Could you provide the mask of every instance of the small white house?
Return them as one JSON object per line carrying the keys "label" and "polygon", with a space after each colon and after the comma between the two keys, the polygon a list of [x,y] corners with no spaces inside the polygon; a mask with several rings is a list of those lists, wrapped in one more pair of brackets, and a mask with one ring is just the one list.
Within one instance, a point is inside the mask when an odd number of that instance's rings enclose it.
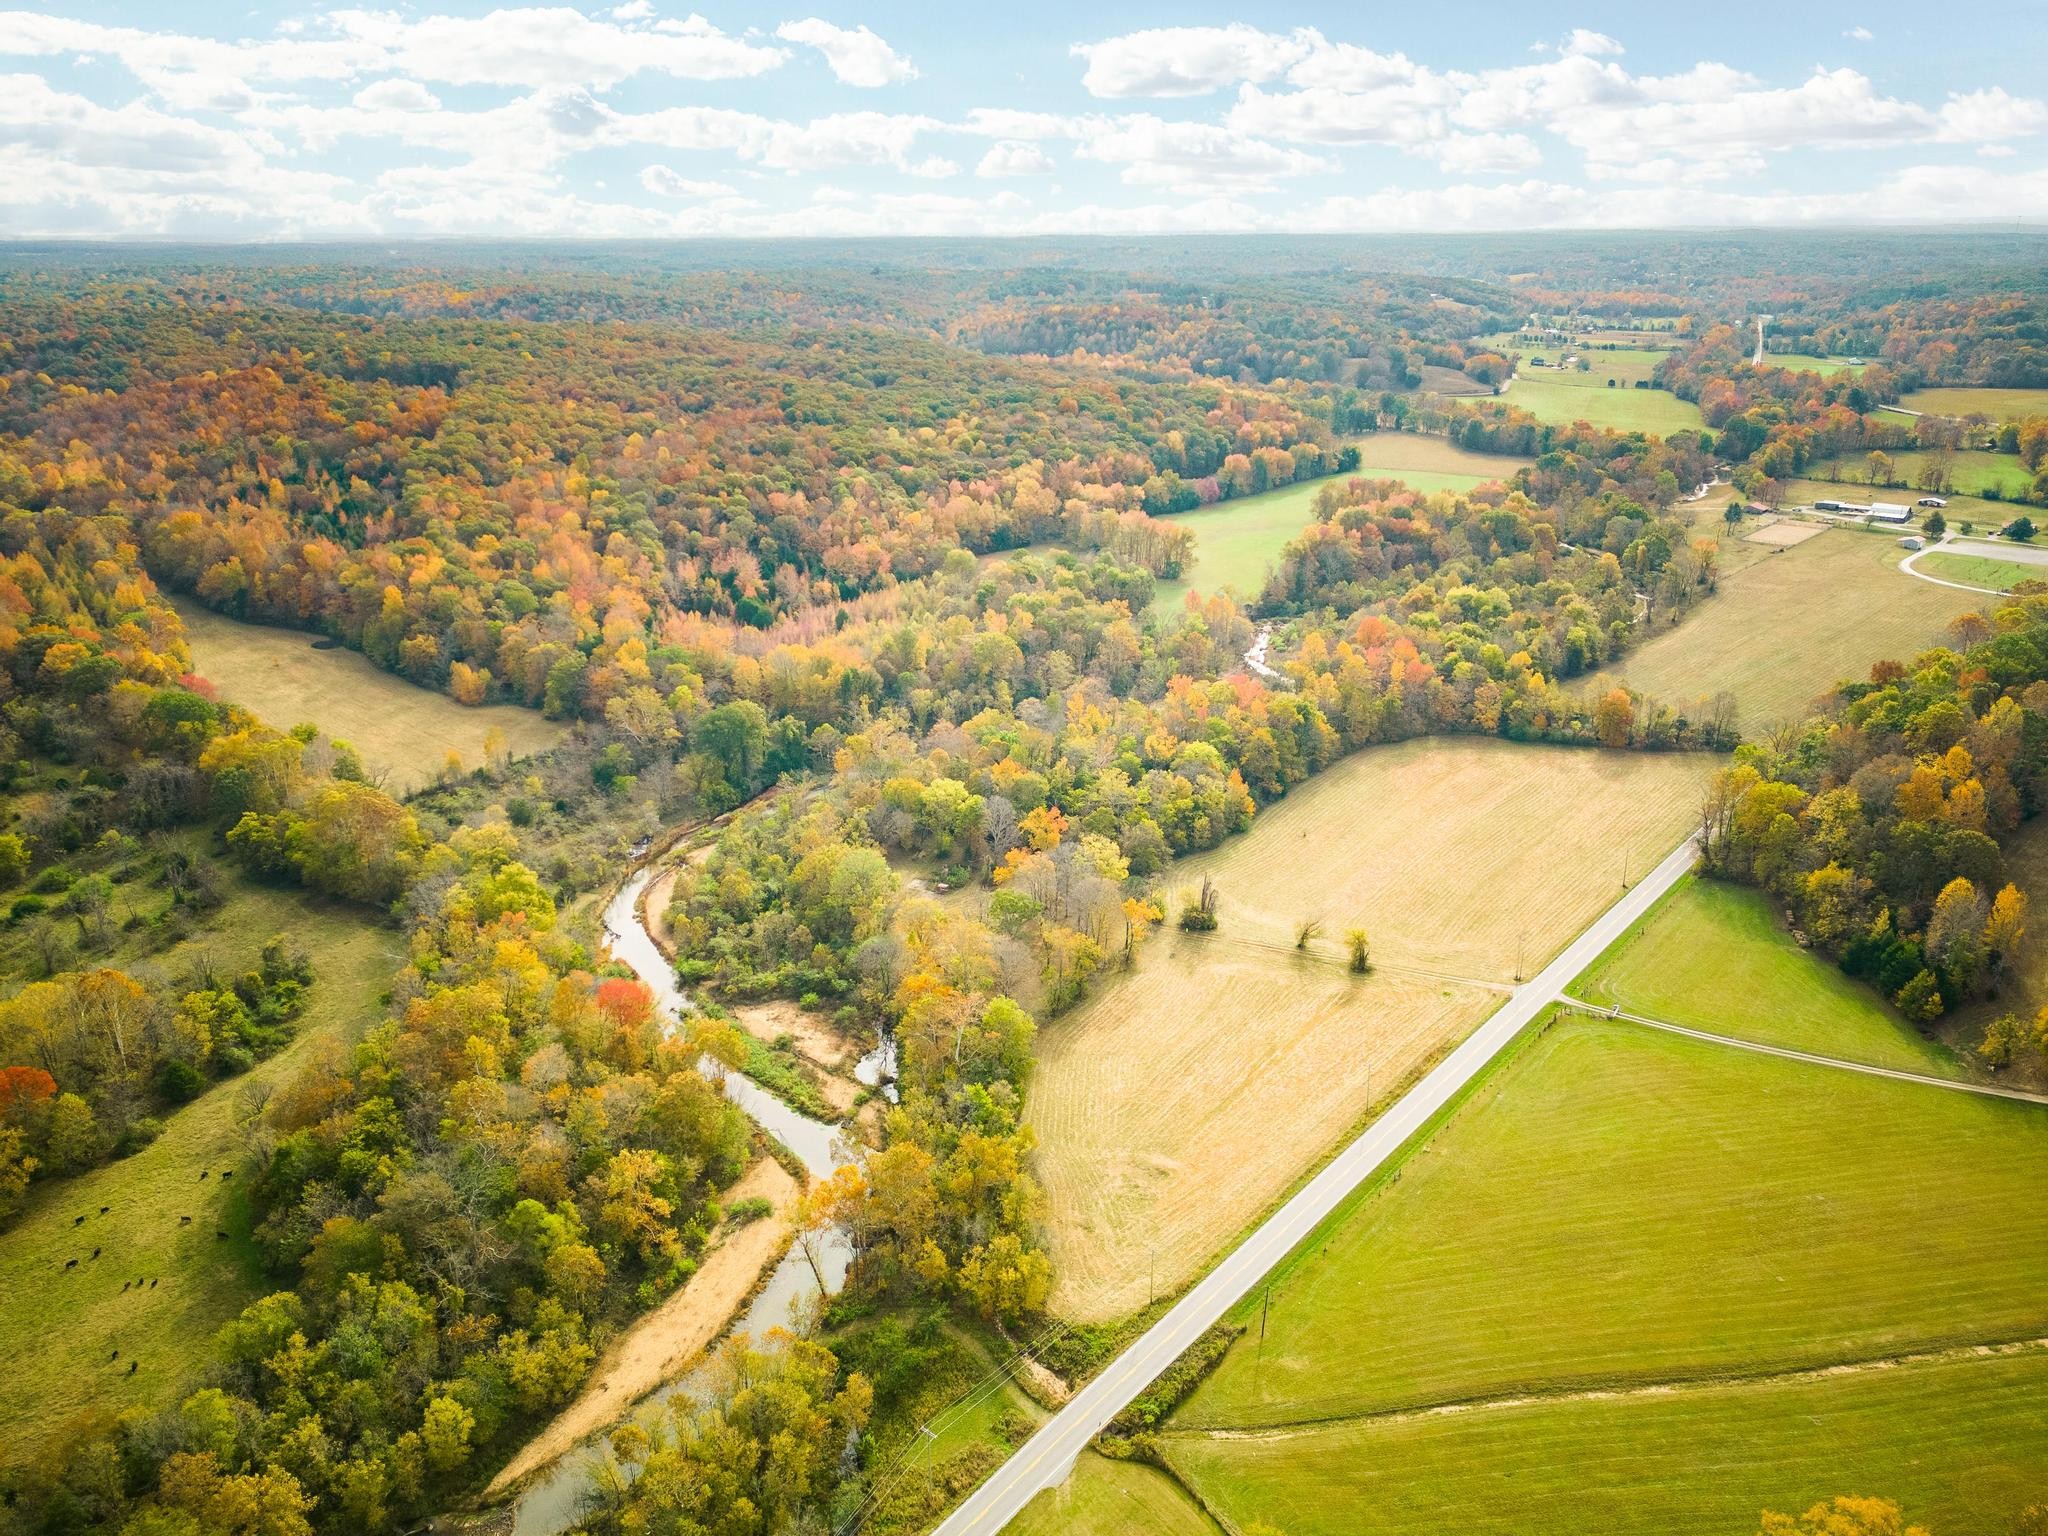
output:
{"label": "small white house", "polygon": [[1937,509],[1944,509],[1948,504],[1945,499],[1935,496],[1921,497],[1917,503],[1918,507]]}
{"label": "small white house", "polygon": [[1916,535],[1908,535],[1898,539],[1898,544],[1904,549],[1916,551],[1925,548],[1924,540]]}

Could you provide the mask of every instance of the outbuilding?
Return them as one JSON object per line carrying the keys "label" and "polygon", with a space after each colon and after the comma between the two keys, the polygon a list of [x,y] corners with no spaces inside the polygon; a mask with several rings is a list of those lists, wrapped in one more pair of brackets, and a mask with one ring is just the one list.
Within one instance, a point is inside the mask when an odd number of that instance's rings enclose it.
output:
{"label": "outbuilding", "polygon": [[1883,502],[1873,502],[1865,514],[1871,521],[1895,524],[1903,524],[1910,520],[1912,509],[1902,504]]}

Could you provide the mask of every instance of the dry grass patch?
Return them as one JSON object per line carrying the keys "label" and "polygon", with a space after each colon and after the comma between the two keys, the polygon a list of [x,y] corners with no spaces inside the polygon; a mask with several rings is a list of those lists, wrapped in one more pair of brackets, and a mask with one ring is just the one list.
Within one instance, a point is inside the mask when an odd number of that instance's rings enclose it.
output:
{"label": "dry grass patch", "polygon": [[1779,521],[1764,524],[1746,536],[1747,542],[1768,546],[1788,548],[1797,546],[1827,531],[1827,525],[1820,523],[1806,523],[1791,521]]}
{"label": "dry grass patch", "polygon": [[176,601],[197,673],[213,683],[221,697],[249,709],[280,731],[307,720],[356,747],[371,775],[383,774],[386,787],[402,794],[425,786],[439,775],[452,751],[470,769],[483,765],[485,737],[494,727],[503,734],[507,751],[517,757],[546,750],[564,740],[568,727],[511,704],[468,707],[382,671],[358,653],[341,648],[315,649],[316,637],[304,632],[236,622],[184,598]]}
{"label": "dry grass patch", "polygon": [[[1344,761],[1263,813],[1247,837],[1174,867],[1176,890],[1211,876],[1223,894],[1218,934],[1159,937],[1134,972],[1109,979],[1083,1007],[1045,1027],[1028,1116],[1038,1135],[1062,1315],[1088,1320],[1123,1314],[1184,1283],[1405,1078],[1489,1014],[1518,967],[1529,975],[1618,896],[1624,866],[1639,875],[1685,834],[1713,759],[1523,747],[1491,740],[1431,740],[1372,750]],[[1357,924],[1370,931],[1376,973],[1353,978],[1341,955],[1344,930]],[[1303,953],[1294,949],[1299,924],[1319,917],[1325,932]]]}
{"label": "dry grass patch", "polygon": [[1718,593],[1583,686],[1590,690],[1624,684],[1684,710],[1723,691],[1735,695],[1741,727],[1747,734],[1803,716],[1810,704],[1843,680],[1865,677],[1873,661],[1888,658],[1908,659],[1941,639],[1948,621],[1985,603],[1983,596],[1916,580],[1896,568],[1904,553],[1890,534],[1836,528],[1722,577]]}

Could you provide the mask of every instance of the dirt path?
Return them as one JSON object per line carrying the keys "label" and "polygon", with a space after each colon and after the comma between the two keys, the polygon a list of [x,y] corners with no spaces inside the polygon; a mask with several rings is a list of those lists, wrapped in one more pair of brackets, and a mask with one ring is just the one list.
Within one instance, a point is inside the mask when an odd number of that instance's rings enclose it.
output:
{"label": "dirt path", "polygon": [[725,1194],[726,1205],[757,1196],[773,1201],[775,1214],[748,1223],[718,1243],[685,1285],[618,1340],[597,1365],[585,1390],[503,1468],[485,1492],[492,1498],[624,1418],[632,1404],[678,1374],[718,1336],[755,1287],[764,1269],[781,1253],[788,1231],[787,1214],[799,1191],[796,1181],[774,1159],[762,1158]]}

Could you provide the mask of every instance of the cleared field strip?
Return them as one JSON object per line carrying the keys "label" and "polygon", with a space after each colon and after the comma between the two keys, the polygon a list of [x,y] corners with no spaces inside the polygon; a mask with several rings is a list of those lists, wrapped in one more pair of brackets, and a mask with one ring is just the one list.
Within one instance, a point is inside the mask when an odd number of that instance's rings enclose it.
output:
{"label": "cleared field strip", "polygon": [[510,705],[466,706],[378,669],[363,655],[341,648],[315,649],[313,634],[227,619],[186,598],[174,603],[183,622],[197,673],[214,684],[221,697],[251,710],[279,731],[309,719],[328,735],[354,744],[371,774],[384,773],[386,787],[401,793],[422,787],[440,773],[451,750],[471,769],[484,763],[484,737],[494,726],[503,733],[508,751],[516,756],[543,751],[565,738],[569,728],[534,711]]}
{"label": "cleared field strip", "polygon": [[[1636,1536],[1755,1530],[1760,1508],[1795,1511],[1850,1490],[1899,1499],[1913,1521],[1939,1533],[2006,1532],[2016,1510],[2040,1497],[2040,1471],[2048,1454],[2048,1353],[2028,1349],[1777,1380],[1667,1387],[1630,1395],[1471,1409],[1391,1422],[1343,1422],[1280,1440],[1166,1436],[1166,1458],[1178,1473],[1241,1529],[1252,1520],[1283,1521],[1289,1536],[1436,1536],[1451,1531],[1500,1536],[1580,1536],[1590,1531]],[[1056,1528],[1084,1536],[1146,1527],[1076,1522]],[[1051,1532],[1027,1518],[1018,1531]]]}
{"label": "cleared field strip", "polygon": [[[1129,1312],[1182,1283],[1404,1077],[1493,1011],[1500,988],[1538,969],[1685,834],[1712,758],[1609,753],[1454,739],[1407,743],[1356,754],[1266,810],[1246,837],[1173,867],[1176,894],[1209,875],[1221,892],[1221,930],[1212,936],[1160,935],[1132,972],[1109,979],[1087,1003],[1044,1029],[1028,1116],[1036,1131],[1063,1316],[1087,1320]],[[1342,931],[1366,926],[1379,970],[1361,979],[1343,968]],[[1320,918],[1325,935],[1296,951],[1298,924]]]}
{"label": "cleared field strip", "polygon": [[1723,692],[1733,693],[1745,733],[1803,716],[1809,704],[1844,679],[1865,677],[1872,662],[1890,657],[1905,660],[1941,640],[1944,627],[1955,616],[1981,608],[1983,596],[1912,579],[1896,569],[1904,551],[1884,534],[1835,529],[1723,577],[1716,594],[1582,686],[1588,691],[1623,684],[1683,710]]}

